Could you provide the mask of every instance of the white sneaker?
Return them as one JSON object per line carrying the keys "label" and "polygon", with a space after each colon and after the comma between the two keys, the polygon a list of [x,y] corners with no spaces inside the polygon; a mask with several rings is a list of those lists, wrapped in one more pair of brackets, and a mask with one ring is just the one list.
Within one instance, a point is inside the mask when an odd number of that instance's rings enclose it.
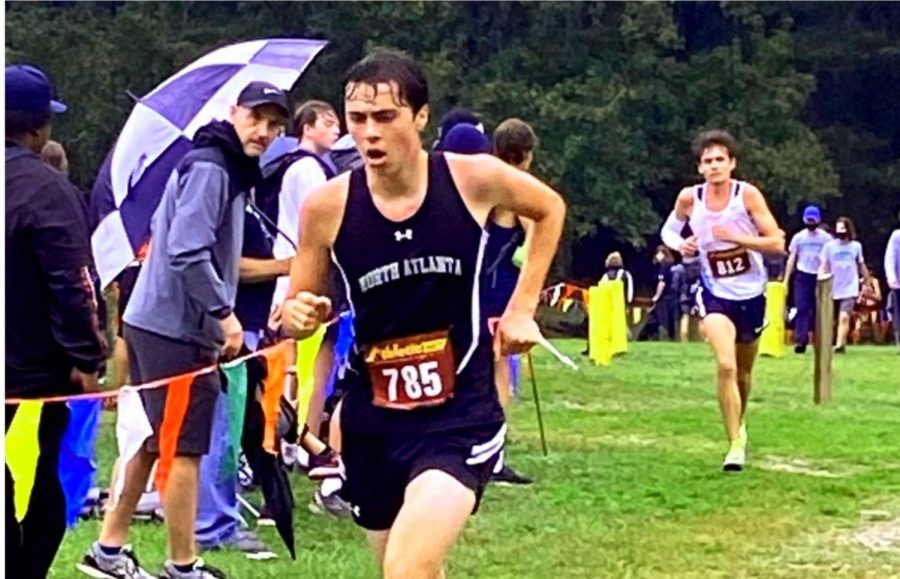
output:
{"label": "white sneaker", "polygon": [[77,569],[87,576],[98,579],[154,579],[154,576],[142,568],[130,545],[123,546],[118,555],[105,555],[99,546],[99,542],[95,542],[91,546],[80,563],[76,564]]}
{"label": "white sneaker", "polygon": [[282,438],[281,442],[282,460],[289,470],[294,464],[298,462],[298,445],[285,442]]}
{"label": "white sneaker", "polygon": [[738,472],[743,470],[746,460],[746,450],[744,446],[739,444],[734,444],[731,448],[725,458],[723,465],[723,471],[730,472]]}

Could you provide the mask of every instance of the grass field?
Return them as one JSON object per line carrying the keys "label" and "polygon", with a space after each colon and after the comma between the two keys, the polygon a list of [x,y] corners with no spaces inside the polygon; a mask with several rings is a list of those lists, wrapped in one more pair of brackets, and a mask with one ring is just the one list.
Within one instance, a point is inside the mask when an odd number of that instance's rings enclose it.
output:
{"label": "grass field", "polygon": [[[812,355],[759,360],[748,422],[752,453],[748,471],[725,475],[719,469],[726,448],[715,397],[714,368],[705,344],[639,344],[607,369],[583,365],[579,373],[570,372],[539,351],[536,367],[551,456],[542,457],[529,382],[523,379],[523,396],[512,412],[509,457],[514,467],[538,479],[531,488],[489,487],[480,513],[473,518],[449,563],[449,576],[456,578],[713,577],[900,577],[900,358],[892,348],[858,347],[836,360],[834,402],[820,408],[812,404]],[[233,553],[211,553],[206,558],[236,578],[377,578],[360,532],[351,523],[311,514],[306,507],[312,488],[308,481],[293,478],[299,506],[295,516],[299,548],[298,561],[292,562],[272,529],[261,534],[281,555],[274,561],[252,563]],[[77,577],[74,565],[98,531],[98,522],[89,520],[67,536],[50,576]],[[147,569],[158,571],[165,556],[164,534],[160,524],[137,524],[132,539]],[[101,449],[101,479],[107,477],[114,450],[111,422],[107,422]],[[560,341],[563,349],[577,359],[582,342]]]}

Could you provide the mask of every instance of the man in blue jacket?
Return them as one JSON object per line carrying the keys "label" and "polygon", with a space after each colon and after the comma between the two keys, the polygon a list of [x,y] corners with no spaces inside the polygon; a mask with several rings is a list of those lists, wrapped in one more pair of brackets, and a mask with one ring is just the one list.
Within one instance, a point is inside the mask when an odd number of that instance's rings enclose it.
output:
{"label": "man in blue jacket", "polygon": [[[286,94],[276,87],[265,82],[252,82],[241,92],[230,112],[230,121],[213,121],[196,132],[193,148],[172,174],[152,221],[152,244],[123,319],[132,381],[140,384],[185,373],[215,364],[220,357],[235,357],[244,342],[242,327],[233,311],[237,289],[247,194],[259,179],[259,157],[282,130],[288,114]],[[194,538],[200,458],[208,452],[216,402],[221,390],[218,372],[196,376],[191,387],[190,400],[178,440],[164,501],[169,552],[161,577],[176,579],[200,579],[224,577],[221,571],[207,565],[196,556]],[[79,568],[91,576],[121,579],[147,576],[126,544],[133,512],[159,452],[159,429],[163,419],[167,387],[142,391],[143,403],[154,432],[126,469],[125,488],[114,509],[107,512],[99,540],[92,545]]]}

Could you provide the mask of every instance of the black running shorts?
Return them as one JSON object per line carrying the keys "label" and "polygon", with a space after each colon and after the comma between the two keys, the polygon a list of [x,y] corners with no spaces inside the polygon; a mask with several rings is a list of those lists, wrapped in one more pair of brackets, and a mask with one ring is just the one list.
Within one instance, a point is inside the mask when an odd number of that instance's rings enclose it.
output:
{"label": "black running shorts", "polygon": [[350,502],[355,522],[365,529],[378,531],[390,529],[402,506],[407,485],[420,474],[429,470],[442,470],[476,493],[476,501],[473,513],[477,511],[481,497],[504,446],[506,428],[504,423],[485,426],[468,427],[457,430],[420,434],[390,434],[382,435],[357,432],[343,428],[342,455],[346,470],[347,479],[343,497]]}
{"label": "black running shorts", "polygon": [[705,287],[701,287],[697,294],[697,304],[701,318],[714,313],[725,315],[734,325],[736,330],[736,344],[748,344],[758,340],[768,323],[765,316],[766,312],[766,298],[764,294],[748,300],[730,300],[716,297]]}

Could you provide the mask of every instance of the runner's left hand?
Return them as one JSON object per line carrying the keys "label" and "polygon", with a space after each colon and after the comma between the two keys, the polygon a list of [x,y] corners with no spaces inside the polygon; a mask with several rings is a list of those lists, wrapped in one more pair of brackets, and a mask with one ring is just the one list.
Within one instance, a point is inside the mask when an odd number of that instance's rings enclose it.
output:
{"label": "runner's left hand", "polygon": [[712,226],[712,234],[714,238],[719,241],[733,242],[737,243],[737,237],[729,228],[721,226]]}
{"label": "runner's left hand", "polygon": [[533,346],[539,342],[542,336],[539,328],[533,316],[524,312],[506,310],[500,320],[497,327],[495,339],[499,340],[500,355],[508,355],[528,352]]}

